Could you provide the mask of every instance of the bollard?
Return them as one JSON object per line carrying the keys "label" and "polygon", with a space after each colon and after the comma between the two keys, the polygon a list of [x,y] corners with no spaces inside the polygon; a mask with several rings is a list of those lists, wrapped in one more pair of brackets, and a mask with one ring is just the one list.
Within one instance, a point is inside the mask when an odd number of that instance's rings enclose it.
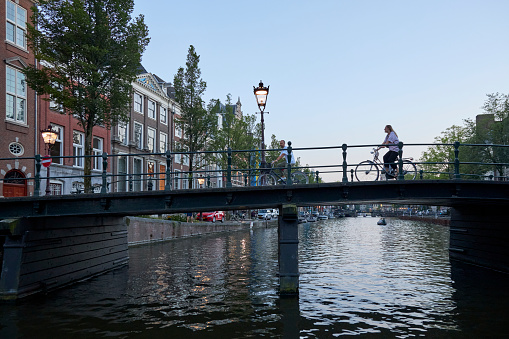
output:
{"label": "bollard", "polygon": [[287,153],[287,175],[286,184],[288,185],[292,185],[291,170],[292,149],[291,145],[292,145],[291,141],[288,142]]}
{"label": "bollard", "polygon": [[101,193],[107,193],[107,188],[106,190],[107,184],[107,164],[108,166],[107,158],[108,154],[105,152],[103,152],[102,155],[103,162],[102,165],[102,182]]}
{"label": "bollard", "polygon": [[343,144],[342,146],[343,154],[342,152],[343,158],[343,166],[342,164],[343,170],[343,175],[342,182],[348,182],[347,171],[347,164],[346,160],[347,156],[347,144]]}
{"label": "bollard", "polygon": [[40,178],[41,162],[41,158],[40,154],[36,154],[38,155],[35,155],[36,165],[35,184],[34,192],[34,196],[40,196]]}
{"label": "bollard", "polygon": [[454,163],[454,179],[460,179],[461,177],[459,173],[459,150],[460,142],[456,141],[454,144],[454,152],[455,156]]}
{"label": "bollard", "polygon": [[232,158],[232,152],[231,148],[228,147],[228,157],[227,174],[227,178],[226,187],[232,187],[231,176]]}
{"label": "bollard", "polygon": [[398,144],[399,151],[398,152],[398,158],[399,156],[398,165],[398,169],[399,167],[398,174],[398,180],[404,180],[403,165],[403,142],[400,141]]}
{"label": "bollard", "polygon": [[172,156],[170,151],[168,150],[166,153],[166,164],[165,183],[165,191],[167,191],[171,190],[172,186],[171,173],[170,167],[171,169]]}

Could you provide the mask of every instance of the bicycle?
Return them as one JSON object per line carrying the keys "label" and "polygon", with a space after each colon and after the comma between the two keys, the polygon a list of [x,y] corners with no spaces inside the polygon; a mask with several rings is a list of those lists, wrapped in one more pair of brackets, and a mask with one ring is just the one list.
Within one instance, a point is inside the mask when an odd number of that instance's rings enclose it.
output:
{"label": "bicycle", "polygon": [[[384,167],[384,163],[378,159],[379,152],[373,147],[373,151],[369,152],[373,155],[373,160],[367,160],[360,163],[356,166],[355,173],[356,179],[359,181],[374,181],[379,180],[380,173],[386,174],[386,179],[392,178],[397,179],[398,175],[397,173],[392,173],[393,169],[389,166],[389,173],[387,173]],[[412,162],[413,158],[409,157],[410,158],[403,158],[403,172],[405,180],[414,180],[417,176],[417,169],[416,165]]]}
{"label": "bicycle", "polygon": [[[286,184],[286,179],[281,176],[273,169],[271,164],[267,163],[265,169],[262,169],[262,173],[259,176],[256,182],[258,186],[268,186],[280,184]],[[308,184],[309,181],[307,175],[300,171],[293,171],[291,174],[292,184]]]}

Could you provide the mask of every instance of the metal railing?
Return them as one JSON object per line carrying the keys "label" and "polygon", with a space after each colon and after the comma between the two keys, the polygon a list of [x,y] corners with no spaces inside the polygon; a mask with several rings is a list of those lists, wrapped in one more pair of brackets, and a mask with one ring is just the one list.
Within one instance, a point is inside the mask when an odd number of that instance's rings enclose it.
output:
{"label": "metal railing", "polygon": [[[264,169],[259,167],[259,149],[251,150],[228,150],[215,151],[150,153],[124,154],[108,154],[85,156],[60,156],[52,159],[63,162],[67,159],[72,159],[74,164],[80,158],[93,158],[92,163],[101,165],[102,169],[93,171],[89,176],[97,192],[104,193],[119,191],[134,191],[160,189],[168,190],[181,189],[175,187],[176,180],[185,180],[191,184],[203,178],[204,184],[194,188],[210,188],[213,182],[223,182],[222,187],[243,186],[255,186],[257,177]],[[507,180],[505,173],[496,173],[499,168],[504,172],[509,162],[490,162],[460,161],[460,149],[466,148],[499,149],[509,154],[509,145],[463,144],[457,142],[449,144],[405,144],[401,142],[395,146],[399,146],[399,156],[397,162],[399,173],[396,180],[405,180],[403,172],[403,151],[413,147],[440,146],[450,148],[453,158],[437,162],[412,162],[417,166],[418,180],[446,178],[450,179]],[[330,164],[323,164],[294,166],[288,161],[286,166],[277,167],[276,169],[285,169],[290,173],[294,170],[301,170],[309,177],[310,182],[320,183],[320,175],[328,175],[341,182],[355,182],[354,171],[362,159],[357,153],[356,160],[350,162],[349,153],[361,150],[366,155],[365,149],[376,148],[380,144],[352,145],[344,144],[337,146],[293,148],[290,141],[287,150],[289,160],[294,152],[301,155],[305,152],[331,152],[338,161]],[[50,180],[79,179],[80,184],[85,177],[83,173],[58,175],[54,169],[50,175],[42,176],[41,154],[30,157],[0,158],[0,167],[3,175],[0,179],[0,184],[24,184],[28,182],[34,186],[33,192],[35,196],[41,195],[41,182]],[[149,158],[155,162],[164,163],[165,171],[141,171],[134,173],[120,173],[111,171],[112,165],[117,157],[136,158]],[[226,157],[225,165],[221,168],[212,169],[201,167],[192,171],[178,171],[174,169],[175,156],[190,157],[191,155],[205,159]],[[22,168],[35,168],[35,176],[4,177],[13,170],[20,172]],[[245,168],[234,167],[234,157],[243,158],[249,165]],[[80,167],[56,164],[56,168],[83,171]],[[265,153],[278,155],[281,149],[266,149]],[[439,170],[429,170],[434,167],[443,167]],[[461,172],[461,168],[468,168],[467,172]],[[291,179],[284,184],[292,185]]]}

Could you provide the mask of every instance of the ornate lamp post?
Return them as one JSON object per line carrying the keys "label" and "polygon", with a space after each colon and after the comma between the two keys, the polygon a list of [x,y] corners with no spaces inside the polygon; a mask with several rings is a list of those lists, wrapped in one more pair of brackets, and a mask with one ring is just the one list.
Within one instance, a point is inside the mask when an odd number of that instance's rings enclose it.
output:
{"label": "ornate lamp post", "polygon": [[[254,94],[256,98],[258,106],[260,110],[261,118],[261,133],[262,137],[261,144],[261,168],[266,168],[265,154],[264,131],[264,118],[263,116],[266,104],[267,97],[269,92],[269,87],[271,86],[264,87],[262,81],[260,80],[259,86],[254,88]],[[266,112],[267,114],[270,112]]]}
{"label": "ornate lamp post", "polygon": [[[46,145],[47,153],[46,157],[51,157],[51,149],[55,143],[59,135],[56,131],[52,130],[52,128],[50,124],[47,129],[41,130],[41,134],[45,144]],[[47,168],[46,189],[45,191],[46,195],[50,195],[50,168],[48,164]]]}

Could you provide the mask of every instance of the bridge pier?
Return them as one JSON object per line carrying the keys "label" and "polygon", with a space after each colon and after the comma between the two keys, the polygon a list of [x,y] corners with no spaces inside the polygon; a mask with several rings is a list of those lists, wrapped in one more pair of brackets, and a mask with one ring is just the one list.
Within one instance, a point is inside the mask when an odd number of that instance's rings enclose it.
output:
{"label": "bridge pier", "polygon": [[0,221],[0,243],[3,247],[0,252],[1,263],[0,288],[0,300],[13,300],[37,293],[53,290],[105,272],[122,266],[128,263],[127,227],[123,217],[53,217],[51,218],[12,219]]}
{"label": "bridge pier", "polygon": [[450,258],[464,262],[507,273],[509,273],[509,229],[508,224],[507,205],[490,205],[490,207],[477,205],[455,207],[451,209],[450,236],[450,243],[449,248]]}
{"label": "bridge pier", "polygon": [[297,205],[280,205],[280,214],[278,222],[278,255],[279,269],[280,295],[298,295],[299,281],[298,258],[298,218]]}

